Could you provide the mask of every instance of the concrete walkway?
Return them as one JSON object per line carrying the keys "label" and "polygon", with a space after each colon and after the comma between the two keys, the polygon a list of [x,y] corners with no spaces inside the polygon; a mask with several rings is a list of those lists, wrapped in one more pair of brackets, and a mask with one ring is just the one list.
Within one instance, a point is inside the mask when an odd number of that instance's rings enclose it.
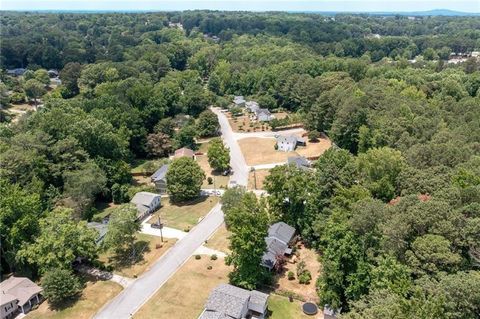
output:
{"label": "concrete walkway", "polygon": [[216,230],[223,222],[223,213],[221,209],[221,205],[217,203],[199,224],[194,227],[188,234],[181,239],[168,251],[157,260],[148,271],[129,285],[117,296],[107,304],[96,314],[94,318],[111,319],[109,318],[121,319],[125,319],[129,318],[143,306],[156,292],[192,255]]}
{"label": "concrete walkway", "polygon": [[195,254],[204,255],[208,255],[210,256],[215,255],[220,258],[224,258],[228,255],[227,254],[223,252],[218,250],[212,249],[203,245],[196,249]]}

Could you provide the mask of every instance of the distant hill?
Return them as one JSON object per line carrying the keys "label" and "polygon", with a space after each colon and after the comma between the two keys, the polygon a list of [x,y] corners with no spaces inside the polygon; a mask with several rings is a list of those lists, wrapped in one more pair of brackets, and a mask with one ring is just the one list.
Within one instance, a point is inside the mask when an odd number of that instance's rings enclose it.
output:
{"label": "distant hill", "polygon": [[410,12],[402,11],[397,12],[395,11],[389,11],[367,12],[362,12],[350,11],[352,12],[344,11],[330,11],[326,12],[318,11],[310,11],[307,13],[316,13],[326,15],[331,15],[331,16],[339,14],[361,14],[368,15],[389,16],[393,16],[397,15],[404,16],[418,16],[416,17],[423,16],[480,16],[480,12],[472,13],[474,12],[465,12],[457,11],[446,9],[433,9],[435,10],[421,11],[414,11]]}

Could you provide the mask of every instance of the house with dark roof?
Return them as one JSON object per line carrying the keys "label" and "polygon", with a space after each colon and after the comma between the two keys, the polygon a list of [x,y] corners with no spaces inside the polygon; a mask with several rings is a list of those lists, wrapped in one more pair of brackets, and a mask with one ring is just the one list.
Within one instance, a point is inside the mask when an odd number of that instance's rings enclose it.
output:
{"label": "house with dark roof", "polygon": [[167,184],[166,175],[168,171],[169,165],[170,164],[166,164],[162,166],[151,176],[151,181],[154,183],[157,190],[160,194],[162,194],[166,193],[167,189]]}
{"label": "house with dark roof", "polygon": [[255,318],[261,319],[265,318],[267,311],[267,303],[269,295],[255,290],[250,291],[228,284],[221,284],[213,289],[208,298],[204,310],[198,319],[232,319]]}
{"label": "house with dark roof", "polygon": [[271,225],[268,230],[268,235],[265,239],[266,244],[267,248],[262,258],[261,265],[269,269],[270,270],[274,268],[277,262],[279,256],[289,255],[293,252],[289,245],[293,238],[295,233],[295,228],[283,222],[278,222]]}
{"label": "house with dark roof", "polygon": [[7,74],[11,76],[22,76],[26,71],[26,69],[24,68],[17,68],[13,69],[7,69]]}
{"label": "house with dark roof", "polygon": [[193,159],[195,159],[195,155],[194,151],[188,148],[182,147],[184,148],[177,149],[174,153],[174,159],[177,159],[183,157],[189,157]]}
{"label": "house with dark roof", "polygon": [[13,318],[19,311],[24,314],[28,313],[35,304],[39,304],[42,300],[41,296],[42,288],[26,277],[11,277],[0,283],[0,301],[1,309],[0,313],[1,319],[8,318]]}
{"label": "house with dark roof", "polygon": [[305,157],[301,156],[291,156],[293,157],[288,157],[287,161],[287,165],[295,165],[296,167],[300,169],[307,170],[311,168],[311,163]]}
{"label": "house with dark roof", "polygon": [[295,150],[298,145],[306,146],[306,142],[304,138],[301,138],[294,135],[290,135],[288,136],[278,136],[277,139],[277,150],[286,152],[293,151]]}
{"label": "house with dark roof", "polygon": [[149,214],[153,213],[155,211],[160,207],[161,201],[161,195],[149,192],[137,192],[134,196],[130,202],[136,206],[138,212],[137,215],[137,219],[142,219]]}

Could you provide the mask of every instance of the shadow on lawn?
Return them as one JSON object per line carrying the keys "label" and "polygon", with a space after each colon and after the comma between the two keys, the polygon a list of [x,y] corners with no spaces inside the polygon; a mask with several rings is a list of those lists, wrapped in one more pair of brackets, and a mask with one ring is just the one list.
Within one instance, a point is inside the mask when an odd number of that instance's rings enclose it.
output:
{"label": "shadow on lawn", "polygon": [[144,261],[144,255],[150,252],[151,250],[149,246],[149,241],[140,240],[135,242],[133,249],[125,249],[116,253],[111,257],[108,258],[108,263],[116,269],[121,270],[129,267],[140,262]]}

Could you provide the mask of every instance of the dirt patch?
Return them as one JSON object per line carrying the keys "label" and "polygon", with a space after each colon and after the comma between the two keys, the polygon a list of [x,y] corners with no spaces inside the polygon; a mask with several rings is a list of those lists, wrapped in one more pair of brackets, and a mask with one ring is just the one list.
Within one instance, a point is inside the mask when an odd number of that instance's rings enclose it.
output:
{"label": "dirt patch", "polygon": [[307,142],[307,146],[304,147],[302,146],[297,147],[296,151],[299,155],[307,157],[307,158],[316,159],[332,146],[332,144],[330,140],[325,138],[321,138],[316,142]]}
{"label": "dirt patch", "polygon": [[252,172],[252,170],[249,174],[249,179],[248,188],[251,189],[263,189],[264,185],[265,178],[270,174],[270,170],[266,169],[262,170],[256,170]]}
{"label": "dirt patch", "polygon": [[[314,250],[306,248],[304,245],[300,244],[297,248],[298,257],[291,257],[285,266],[285,271],[278,275],[277,274],[275,290],[278,291],[289,291],[301,296],[306,300],[317,302],[319,301],[315,285],[318,278],[321,267],[321,265],[318,259],[318,255]],[[309,284],[300,284],[297,277],[296,270],[297,265],[300,261],[304,261],[306,265],[306,269],[310,271],[312,278]],[[290,270],[295,274],[295,280],[288,280],[287,275]]]}
{"label": "dirt patch", "polygon": [[[205,303],[212,289],[221,283],[228,283],[228,275],[232,268],[225,265],[224,260],[220,258],[214,261],[203,256],[199,261],[194,258],[190,258],[158,291],[134,316],[134,318],[158,318],[159,316],[163,318],[171,318],[196,319],[200,315],[204,308]],[[210,265],[213,269],[207,269]]]}

